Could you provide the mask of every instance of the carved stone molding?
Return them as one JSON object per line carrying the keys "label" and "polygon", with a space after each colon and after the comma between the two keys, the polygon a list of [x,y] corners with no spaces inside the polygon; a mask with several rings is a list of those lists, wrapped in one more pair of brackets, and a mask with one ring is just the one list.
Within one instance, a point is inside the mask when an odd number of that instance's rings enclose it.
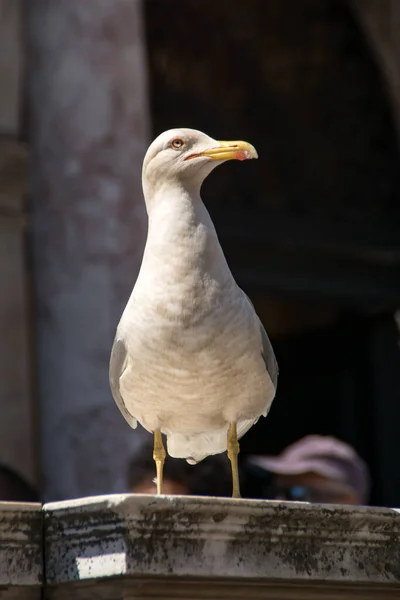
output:
{"label": "carved stone molding", "polygon": [[344,584],[400,583],[400,515],[397,510],[374,508],[357,508],[280,502],[187,497],[154,497],[142,495],[113,495],[45,505],[45,545],[47,581],[53,584],[120,576],[146,577],[155,576],[205,578],[256,579],[298,582],[326,581]]}
{"label": "carved stone molding", "polygon": [[0,502],[0,600],[40,598],[43,578],[42,551],[42,513],[40,504]]}
{"label": "carved stone molding", "polygon": [[285,600],[387,600],[400,597],[400,511],[393,509],[315,505],[304,503],[229,499],[220,498],[136,495],[108,495],[48,504],[41,509],[39,505],[0,503],[0,600],[8,600],[43,597],[49,600],[99,600],[148,599],[201,600],[205,599],[238,600],[243,598]]}

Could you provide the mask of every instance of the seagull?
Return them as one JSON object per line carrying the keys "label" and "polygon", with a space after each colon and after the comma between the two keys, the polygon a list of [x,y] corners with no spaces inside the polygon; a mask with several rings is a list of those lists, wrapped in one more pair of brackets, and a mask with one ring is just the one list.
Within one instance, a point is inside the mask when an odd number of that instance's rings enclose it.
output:
{"label": "seagull", "polygon": [[166,436],[168,454],[195,464],[208,456],[226,451],[231,462],[233,497],[240,497],[238,466],[239,440],[262,415],[266,417],[277,389],[278,368],[272,346],[249,298],[237,284],[229,268],[212,221],[200,195],[202,183],[215,167],[229,160],[244,160],[258,158],[255,148],[245,141],[218,141],[198,130],[179,128],[166,131],[154,140],[148,149],[143,162],[142,183],[148,219],[148,234],[139,274],[117,328],[110,359],[109,378],[113,398],[129,425],[135,429],[138,422],[154,436],[153,456],[156,466],[157,495],[162,493],[163,467],[166,455],[162,434]]}

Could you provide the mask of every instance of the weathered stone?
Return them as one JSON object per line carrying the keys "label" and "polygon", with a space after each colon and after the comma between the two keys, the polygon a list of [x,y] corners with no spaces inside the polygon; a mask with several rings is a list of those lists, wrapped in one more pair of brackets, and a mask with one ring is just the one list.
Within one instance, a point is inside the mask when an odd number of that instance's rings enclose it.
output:
{"label": "weathered stone", "polygon": [[27,181],[27,145],[15,139],[0,137],[0,179],[1,183],[0,194],[0,210],[2,215],[10,215],[15,214],[15,216],[24,211],[24,206],[26,195],[28,190]]}
{"label": "weathered stone", "polygon": [[43,597],[49,600],[79,600],[166,599],[187,600],[214,599],[227,600],[272,598],[286,600],[386,600],[398,598],[400,593],[399,527],[400,515],[398,510],[373,508],[312,505],[308,504],[192,497],[161,497],[138,495],[110,495],[44,505],[42,513],[39,505],[0,503],[0,600],[26,599]]}
{"label": "weathered stone", "polygon": [[22,92],[22,84],[24,60],[22,12],[24,0],[0,0],[0,84],[1,88],[0,101],[0,134],[15,135],[20,134],[20,116]]}
{"label": "weathered stone", "polygon": [[42,550],[42,513],[40,504],[0,502],[0,600],[6,600],[32,598],[40,598],[43,579]]}
{"label": "weathered stone", "polygon": [[126,465],[141,434],[133,432],[122,418],[112,400],[108,380],[108,362],[115,329],[139,270],[146,232],[146,218],[141,187],[141,164],[149,139],[146,74],[140,0],[37,0],[27,3],[29,41],[31,165],[31,246],[35,270],[37,372],[44,497],[53,500],[124,490]]}
{"label": "weathered stone", "polygon": [[26,225],[25,202],[27,190],[27,146],[17,140],[0,138],[0,282],[0,329],[1,333],[0,350],[0,450],[1,462],[15,469],[34,484],[37,472],[36,456],[34,409],[32,400],[29,343],[29,332],[30,326],[26,262],[25,231]]}
{"label": "weathered stone", "polygon": [[93,580],[99,577],[165,577],[220,578],[279,581],[289,580],[294,583],[325,581],[341,584],[400,584],[400,515],[397,510],[359,507],[319,506],[311,504],[187,497],[156,497],[141,495],[115,495],[45,505],[46,580],[51,584]]}
{"label": "weathered stone", "polygon": [[123,580],[114,579],[56,586],[52,586],[46,589],[45,596],[47,600],[106,600],[244,600],[382,600],[398,600],[400,588],[388,585],[344,585],[320,582],[301,583],[288,581],[282,582],[276,582],[264,580],[220,580],[212,579],[172,578],[123,578]]}

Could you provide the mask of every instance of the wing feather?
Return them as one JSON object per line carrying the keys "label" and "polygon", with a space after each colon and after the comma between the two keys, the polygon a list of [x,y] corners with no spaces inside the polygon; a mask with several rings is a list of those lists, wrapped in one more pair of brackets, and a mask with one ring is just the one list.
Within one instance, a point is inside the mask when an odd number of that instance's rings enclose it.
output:
{"label": "wing feather", "polygon": [[111,391],[114,399],[123,416],[132,428],[137,428],[137,420],[128,412],[120,391],[120,379],[128,364],[128,356],[125,344],[122,339],[115,338],[112,348],[109,369],[109,378]]}
{"label": "wing feather", "polygon": [[258,316],[256,312],[253,304],[248,296],[243,292],[252,308],[257,319],[259,324],[261,337],[261,341],[262,347],[261,351],[268,373],[276,390],[277,385],[279,370],[278,365],[273,348],[265,329]]}

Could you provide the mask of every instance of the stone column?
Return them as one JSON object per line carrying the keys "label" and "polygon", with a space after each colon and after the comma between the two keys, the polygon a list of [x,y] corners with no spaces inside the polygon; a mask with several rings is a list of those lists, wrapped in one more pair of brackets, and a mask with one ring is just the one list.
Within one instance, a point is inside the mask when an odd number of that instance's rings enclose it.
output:
{"label": "stone column", "polygon": [[388,95],[392,105],[393,114],[397,128],[397,133],[400,141],[400,19],[400,3],[396,0],[384,0],[380,1],[372,0],[351,0],[350,5],[354,8],[355,15],[363,29],[378,63],[382,70],[383,80],[387,87]]}
{"label": "stone column", "polygon": [[31,195],[30,202],[31,236],[36,294],[36,330],[40,436],[44,494],[46,499],[57,499],[122,490],[126,461],[141,435],[127,426],[113,402],[108,383],[108,361],[115,328],[137,276],[145,241],[146,221],[141,188],[141,162],[149,141],[149,122],[143,25],[141,0],[32,0],[28,4],[30,133],[31,149]]}
{"label": "stone column", "polygon": [[34,410],[31,391],[30,336],[30,321],[28,297],[29,282],[26,277],[25,236],[26,226],[25,207],[27,176],[27,157],[26,146],[21,140],[21,102],[23,86],[24,60],[23,19],[23,0],[0,0],[0,333],[0,463],[15,470],[32,483],[36,483],[36,467]]}

